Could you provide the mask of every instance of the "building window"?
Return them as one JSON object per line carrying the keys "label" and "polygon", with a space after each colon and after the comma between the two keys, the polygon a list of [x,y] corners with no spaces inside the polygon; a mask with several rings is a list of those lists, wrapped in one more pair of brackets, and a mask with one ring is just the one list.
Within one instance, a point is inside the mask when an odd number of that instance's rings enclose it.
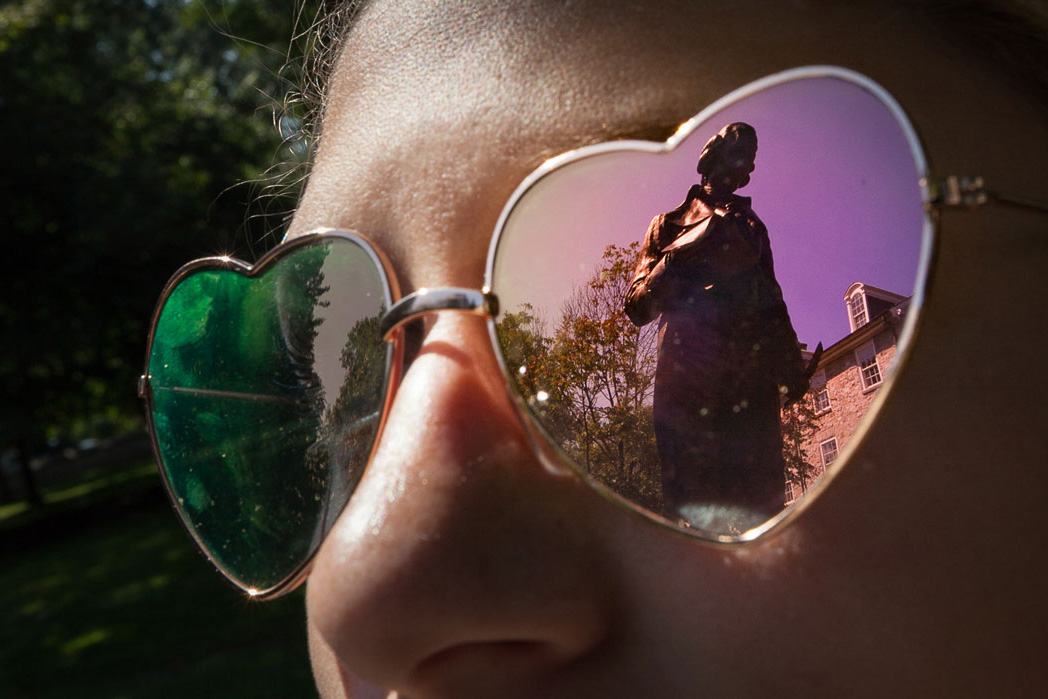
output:
{"label": "building window", "polygon": [[849,311],[852,321],[852,331],[856,330],[866,324],[868,320],[864,294],[861,292],[856,292],[848,300]]}
{"label": "building window", "polygon": [[812,403],[815,413],[821,413],[829,410],[831,408],[828,390],[826,386],[826,375],[824,370],[820,370],[812,376],[810,384],[812,393]]}
{"label": "building window", "polygon": [[835,437],[820,443],[820,449],[823,466],[827,467],[837,459],[838,455],[838,448],[836,439]]}
{"label": "building window", "polygon": [[861,364],[862,378],[864,387],[867,388],[878,385],[881,381],[881,374],[875,356]]}
{"label": "building window", "polygon": [[831,406],[827,387],[816,388],[813,398],[815,413],[821,413],[829,410]]}
{"label": "building window", "polygon": [[880,384],[882,380],[881,372],[877,361],[875,348],[873,343],[869,343],[856,351],[856,358],[860,369],[863,387],[866,389],[871,388]]}

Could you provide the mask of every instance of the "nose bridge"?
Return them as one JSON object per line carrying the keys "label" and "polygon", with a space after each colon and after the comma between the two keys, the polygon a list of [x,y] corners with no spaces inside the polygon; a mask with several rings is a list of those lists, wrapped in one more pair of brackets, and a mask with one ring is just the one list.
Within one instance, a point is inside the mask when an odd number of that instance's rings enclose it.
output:
{"label": "nose bridge", "polygon": [[457,287],[421,288],[396,302],[384,315],[380,321],[380,330],[382,338],[389,340],[396,329],[422,316],[442,310],[457,310],[485,317],[494,317],[498,312],[498,298],[487,289],[481,290]]}

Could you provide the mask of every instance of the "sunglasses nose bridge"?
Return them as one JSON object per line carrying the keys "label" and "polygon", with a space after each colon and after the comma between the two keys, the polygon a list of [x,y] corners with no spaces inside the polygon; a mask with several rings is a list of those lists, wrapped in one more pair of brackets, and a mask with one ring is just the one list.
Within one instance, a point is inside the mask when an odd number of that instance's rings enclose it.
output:
{"label": "sunglasses nose bridge", "polygon": [[422,288],[404,297],[390,307],[380,320],[380,333],[384,340],[389,341],[395,330],[423,316],[442,310],[456,310],[486,317],[494,317],[498,312],[498,298],[487,289],[481,290],[453,287],[431,289]]}

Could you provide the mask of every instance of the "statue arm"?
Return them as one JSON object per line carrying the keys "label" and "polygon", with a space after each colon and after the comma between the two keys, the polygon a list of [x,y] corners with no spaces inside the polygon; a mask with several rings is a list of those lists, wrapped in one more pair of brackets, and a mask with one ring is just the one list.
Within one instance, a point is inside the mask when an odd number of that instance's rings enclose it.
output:
{"label": "statue arm", "polygon": [[624,300],[624,312],[637,327],[642,326],[654,320],[661,312],[662,292],[667,280],[666,271],[667,255],[662,254],[659,245],[659,236],[665,216],[660,214],[653,218],[646,233],[640,256],[634,270],[634,274]]}
{"label": "statue arm", "polygon": [[779,285],[774,272],[774,263],[766,229],[760,224],[761,265],[764,278],[767,297],[766,326],[779,337],[773,344],[779,353],[778,363],[779,369],[777,380],[788,405],[798,400],[809,390],[810,376],[800,350],[800,345]]}

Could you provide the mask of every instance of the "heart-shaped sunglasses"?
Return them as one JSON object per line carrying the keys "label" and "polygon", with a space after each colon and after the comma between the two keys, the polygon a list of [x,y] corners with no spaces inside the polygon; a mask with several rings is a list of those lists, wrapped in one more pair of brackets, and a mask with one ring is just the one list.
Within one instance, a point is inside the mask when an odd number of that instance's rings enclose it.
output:
{"label": "heart-shaped sunglasses", "polygon": [[170,279],[156,307],[140,389],[163,480],[186,529],[223,574],[254,596],[273,597],[291,589],[308,574],[309,564],[369,464],[421,317],[452,309],[485,315],[510,393],[538,455],[549,469],[572,471],[602,494],[638,514],[687,535],[722,544],[751,541],[794,516],[854,449],[879,407],[914,337],[934,246],[934,213],[939,207],[995,201],[1045,210],[1043,205],[990,193],[978,178],[931,178],[915,131],[894,98],[867,77],[836,67],[806,67],[767,77],[733,92],[688,121],[664,144],[624,140],[582,148],[549,160],[522,183],[505,206],[491,240],[484,289],[421,289],[401,299],[390,266],[370,240],[350,231],[322,230],[286,241],[252,265],[224,257],[191,261]]}

